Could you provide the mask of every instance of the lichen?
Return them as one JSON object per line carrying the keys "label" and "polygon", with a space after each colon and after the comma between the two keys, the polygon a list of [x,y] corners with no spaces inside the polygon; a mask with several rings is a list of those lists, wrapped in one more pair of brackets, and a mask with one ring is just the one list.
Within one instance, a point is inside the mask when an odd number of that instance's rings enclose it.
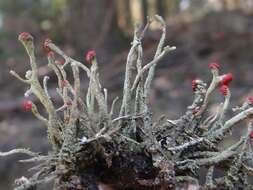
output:
{"label": "lichen", "polygon": [[[26,149],[16,149],[9,152],[0,152],[0,156],[7,156],[11,154],[22,153],[32,157],[21,162],[34,162],[38,164],[33,168],[34,174],[29,178],[22,177],[18,180],[16,190],[33,189],[42,184],[54,180],[54,189],[98,189],[98,183],[108,184],[116,189],[187,189],[187,185],[191,184],[203,189],[253,189],[246,179],[253,174],[252,161],[252,123],[253,109],[251,99],[246,100],[243,106],[235,108],[235,115],[229,119],[225,118],[230,100],[231,93],[229,89],[229,83],[234,77],[230,74],[220,75],[220,66],[215,63],[209,65],[212,75],[212,82],[208,85],[198,78],[192,82],[194,97],[192,105],[188,106],[185,114],[176,120],[172,120],[162,117],[156,122],[152,116],[152,110],[148,100],[156,66],[167,54],[176,49],[174,46],[165,46],[166,30],[165,22],[160,16],[156,15],[153,20],[149,19],[146,27],[136,27],[126,63],[125,77],[122,98],[116,97],[111,105],[108,104],[108,91],[102,87],[99,76],[99,64],[94,51],[89,52],[85,59],[90,63],[90,67],[66,55],[52,40],[46,39],[44,47],[48,52],[48,67],[55,73],[58,83],[57,91],[64,104],[57,109],[47,88],[48,76],[44,77],[42,86],[39,80],[34,48],[33,37],[28,33],[20,34],[19,39],[25,47],[30,59],[31,70],[27,71],[25,79],[13,71],[9,72],[16,78],[31,86],[25,94],[27,98],[31,93],[37,97],[47,112],[46,116],[42,116],[34,103],[27,104],[26,108],[32,111],[35,117],[44,123],[47,128],[49,141],[53,151],[46,155],[41,155]],[[143,59],[142,41],[149,26],[154,21],[161,23],[162,35],[152,62],[144,64]],[[230,134],[230,131],[242,120],[246,121],[248,130],[240,140],[225,149],[218,145]],[[224,97],[224,101],[214,115],[209,115],[208,110],[210,98],[215,90],[220,87],[221,93]],[[81,92],[81,85],[80,74],[85,74],[89,84],[86,95]],[[207,168],[205,184],[200,184],[199,178],[199,168]],[[72,68],[73,82],[68,81],[66,68]],[[218,178],[213,175],[217,169],[222,170],[224,175]],[[62,57],[64,61],[56,60],[55,53]]]}

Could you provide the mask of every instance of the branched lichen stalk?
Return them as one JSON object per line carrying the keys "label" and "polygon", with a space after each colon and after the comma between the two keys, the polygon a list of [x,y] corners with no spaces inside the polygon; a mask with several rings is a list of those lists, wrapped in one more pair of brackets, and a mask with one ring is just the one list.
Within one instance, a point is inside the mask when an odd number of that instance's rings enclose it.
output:
{"label": "branched lichen stalk", "polygon": [[125,77],[123,89],[123,94],[122,103],[120,111],[120,115],[126,114],[126,115],[130,114],[130,110],[131,94],[132,96],[131,89],[131,81],[133,76],[133,72],[134,62],[136,61],[137,57],[137,48],[140,42],[139,41],[137,37],[137,29],[135,29],[135,35],[128,55],[127,58],[125,73]]}
{"label": "branched lichen stalk", "polygon": [[[161,24],[162,28],[162,35],[159,42],[154,58],[155,59],[160,55],[163,49],[165,43],[166,35],[166,26],[165,22],[161,16],[157,15],[155,15],[155,19]],[[156,66],[154,63],[150,69],[147,76],[144,87],[145,91],[144,90],[145,96],[145,100],[148,104],[147,99],[149,96],[150,89],[151,87],[151,83],[154,77],[155,72],[155,68]]]}

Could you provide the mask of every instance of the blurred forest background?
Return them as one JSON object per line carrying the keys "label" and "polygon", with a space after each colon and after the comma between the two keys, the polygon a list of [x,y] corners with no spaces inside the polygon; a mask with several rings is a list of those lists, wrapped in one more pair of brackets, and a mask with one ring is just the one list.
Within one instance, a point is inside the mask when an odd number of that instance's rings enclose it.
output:
{"label": "blurred forest background", "polygon": [[[17,147],[30,147],[33,151],[42,152],[47,152],[49,148],[46,137],[46,129],[29,113],[25,112],[22,108],[22,103],[24,99],[23,93],[27,87],[9,75],[10,68],[23,75],[29,67],[27,55],[17,39],[19,33],[25,31],[32,33],[35,37],[40,76],[49,75],[51,92],[54,95],[55,78],[47,67],[46,56],[42,47],[44,39],[49,37],[66,52],[77,59],[85,62],[85,53],[90,49],[96,49],[101,72],[101,78],[103,85],[107,88],[112,99],[121,93],[122,82],[124,75],[124,69],[127,53],[129,49],[133,33],[133,24],[146,22],[147,16],[158,14],[164,17],[167,23],[167,44],[177,46],[177,50],[170,54],[159,64],[150,99],[155,115],[165,114],[172,119],[177,117],[185,111],[187,106],[191,104],[192,97],[191,80],[198,77],[210,82],[210,74],[207,68],[208,62],[219,62],[222,66],[222,71],[234,73],[235,79],[232,85],[232,102],[231,107],[235,107],[239,103],[247,96],[253,95],[253,0],[35,0],[0,0],[0,150],[5,151]],[[6,190],[13,189],[13,180],[23,175],[29,175],[26,170],[27,164],[17,163],[18,159],[25,158],[21,155],[0,159],[0,190]],[[155,48],[161,33],[158,26],[154,23],[144,39],[145,61],[148,62],[154,54]],[[214,111],[222,100],[218,92],[212,100],[213,105],[210,111]],[[233,136],[232,141],[239,137],[244,126],[240,126]],[[87,86],[87,81],[83,78],[83,87]],[[57,101],[57,96],[54,96],[54,101]]]}

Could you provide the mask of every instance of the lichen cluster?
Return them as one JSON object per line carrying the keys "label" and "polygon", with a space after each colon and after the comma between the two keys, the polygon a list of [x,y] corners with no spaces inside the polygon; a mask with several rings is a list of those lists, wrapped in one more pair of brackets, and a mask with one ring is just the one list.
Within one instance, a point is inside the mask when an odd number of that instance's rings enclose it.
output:
{"label": "lichen cluster", "polygon": [[[112,105],[108,105],[108,92],[101,84],[98,69],[99,65],[94,51],[88,52],[86,59],[90,64],[90,68],[68,56],[48,38],[43,45],[48,53],[48,66],[56,75],[58,82],[57,92],[64,105],[57,108],[48,90],[47,84],[49,77],[45,76],[41,84],[38,76],[38,72],[34,49],[33,37],[28,33],[20,33],[19,38],[29,55],[31,69],[26,72],[25,79],[13,71],[9,72],[17,78],[31,87],[24,95],[29,98],[29,94],[34,94],[46,110],[47,115],[43,116],[32,101],[25,102],[24,109],[31,110],[33,114],[47,126],[48,138],[52,146],[52,151],[47,155],[41,155],[25,149],[16,149],[9,152],[0,152],[0,156],[5,156],[16,153],[25,153],[32,157],[20,162],[35,162],[34,173],[30,178],[23,177],[17,180],[16,190],[27,189],[34,189],[41,184],[54,181],[54,189],[99,189],[99,183],[107,184],[116,189],[168,189],[187,190],[189,185],[193,185],[197,188],[206,189],[253,189],[247,179],[253,173],[252,152],[252,128],[253,102],[251,97],[240,107],[234,109],[235,115],[227,120],[226,115],[231,95],[229,85],[233,78],[231,73],[220,75],[220,66],[215,63],[209,65],[212,75],[212,82],[208,85],[200,79],[192,81],[194,96],[193,103],[187,109],[184,115],[175,120],[170,120],[165,117],[160,117],[156,122],[152,117],[152,111],[149,105],[149,94],[157,63],[176,47],[165,46],[166,25],[163,19],[156,15],[153,20],[149,19],[145,27],[136,27],[130,50],[127,58],[122,99],[117,97],[113,100]],[[161,23],[162,34],[153,59],[148,64],[143,64],[143,57],[142,40],[149,25],[154,21]],[[218,145],[230,134],[233,128],[242,120],[246,121],[248,131],[239,141],[225,149]],[[224,101],[214,115],[210,115],[208,109],[211,95],[218,87],[224,97]],[[199,168],[207,168],[205,183],[199,184]],[[85,92],[81,92],[81,74],[85,74],[85,80],[89,80],[89,85]],[[223,177],[217,177],[213,175],[216,170],[222,171]],[[73,82],[67,74],[66,69],[72,70]]]}

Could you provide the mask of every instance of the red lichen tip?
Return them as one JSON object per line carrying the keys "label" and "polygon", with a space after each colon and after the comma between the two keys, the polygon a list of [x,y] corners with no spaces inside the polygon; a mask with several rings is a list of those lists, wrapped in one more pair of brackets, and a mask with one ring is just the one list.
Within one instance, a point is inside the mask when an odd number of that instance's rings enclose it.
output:
{"label": "red lichen tip", "polygon": [[211,63],[207,66],[211,69],[217,69],[217,71],[220,67],[221,66],[217,63]]}
{"label": "red lichen tip", "polygon": [[250,138],[253,139],[253,131],[251,131],[249,135]]}
{"label": "red lichen tip", "polygon": [[248,97],[247,99],[248,105],[249,103],[252,107],[253,105],[253,97]]}
{"label": "red lichen tip", "polygon": [[227,96],[228,92],[228,86],[227,85],[223,85],[220,87],[220,91],[223,96]]}
{"label": "red lichen tip", "polygon": [[192,113],[195,114],[199,112],[200,111],[200,107],[197,107],[193,109]]}
{"label": "red lichen tip", "polygon": [[195,91],[197,86],[197,79],[193,79],[195,80],[192,80],[192,90]]}
{"label": "red lichen tip", "polygon": [[43,46],[43,48],[47,51],[51,51],[51,50],[48,45],[50,44],[48,43],[52,43],[52,40],[48,38],[46,39],[45,40]]}
{"label": "red lichen tip", "polygon": [[91,50],[87,52],[86,57],[86,62],[87,60],[90,64],[95,57],[96,55],[96,52],[93,50]]}
{"label": "red lichen tip", "polygon": [[63,88],[67,86],[68,85],[68,81],[66,80],[61,80],[61,87]]}
{"label": "red lichen tip", "polygon": [[33,38],[31,34],[27,32],[23,32],[19,34],[18,39],[22,41],[33,40]]}
{"label": "red lichen tip", "polygon": [[58,65],[64,65],[65,63],[65,61],[61,60],[55,60],[55,64]]}
{"label": "red lichen tip", "polygon": [[51,57],[49,58],[54,57],[54,52],[53,51],[49,51],[47,54],[47,57]]}
{"label": "red lichen tip", "polygon": [[221,81],[221,84],[226,85],[228,85],[233,79],[233,74],[232,73],[228,73],[226,74],[225,74]]}
{"label": "red lichen tip", "polygon": [[33,105],[31,101],[25,101],[23,104],[23,106],[24,110],[29,111],[27,110],[31,110]]}

